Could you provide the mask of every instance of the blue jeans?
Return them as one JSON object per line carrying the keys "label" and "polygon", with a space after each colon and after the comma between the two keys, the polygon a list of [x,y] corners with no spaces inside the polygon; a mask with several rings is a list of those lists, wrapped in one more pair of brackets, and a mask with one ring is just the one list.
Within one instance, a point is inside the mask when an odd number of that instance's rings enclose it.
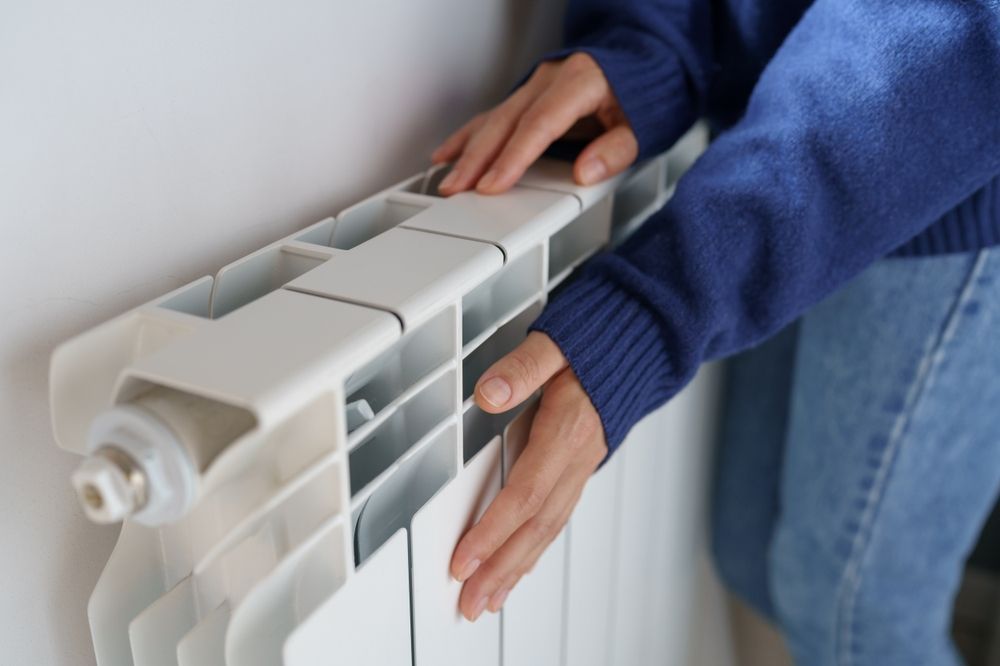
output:
{"label": "blue jeans", "polygon": [[712,526],[713,549],[719,574],[731,590],[779,626],[797,663],[806,666],[939,666],[961,663],[949,637],[951,610],[965,561],[1000,491],[1000,249],[969,254],[882,260],[774,338],[731,361],[726,418],[717,463]]}

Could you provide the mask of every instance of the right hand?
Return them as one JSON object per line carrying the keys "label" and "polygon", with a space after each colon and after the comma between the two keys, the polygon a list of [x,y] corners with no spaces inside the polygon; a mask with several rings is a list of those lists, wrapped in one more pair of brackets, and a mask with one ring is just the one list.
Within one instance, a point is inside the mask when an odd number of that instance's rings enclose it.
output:
{"label": "right hand", "polygon": [[527,401],[541,388],[541,399],[531,424],[527,444],[514,463],[502,490],[492,501],[478,522],[464,535],[454,551],[451,564],[452,576],[464,583],[458,607],[469,621],[474,621],[486,610],[498,612],[508,595],[562,531],[592,474],[608,452],[602,421],[591,400],[556,343],[544,333],[532,331],[518,347],[491,366],[478,380],[475,392],[476,403],[485,413],[502,414]]}
{"label": "right hand", "polygon": [[500,105],[475,117],[447,139],[431,156],[434,163],[455,162],[453,169],[438,187],[445,196],[474,188],[482,194],[496,194],[507,190],[519,180],[526,170],[552,143],[572,130],[598,134],[577,157],[573,169],[574,180],[583,185],[589,185],[613,176],[629,167],[638,155],[638,142],[602,70],[591,56],[581,52],[560,61],[550,61],[540,64],[529,79]]}

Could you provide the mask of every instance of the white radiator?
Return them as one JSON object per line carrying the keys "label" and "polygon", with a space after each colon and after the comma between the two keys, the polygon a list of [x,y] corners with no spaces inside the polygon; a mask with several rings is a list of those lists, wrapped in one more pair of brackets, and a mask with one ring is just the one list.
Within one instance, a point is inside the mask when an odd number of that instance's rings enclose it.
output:
{"label": "white radiator", "polygon": [[55,351],[50,372],[53,424],[60,447],[89,457],[74,481],[90,516],[108,522],[126,515],[120,538],[89,602],[89,620],[100,666],[392,665],[683,664],[701,513],[716,371],[704,372],[682,396],[640,424],[618,454],[592,479],[569,525],[511,596],[502,612],[468,623],[457,612],[460,585],[448,576],[452,548],[498,490],[523,441],[530,414],[493,416],[478,410],[469,397],[479,373],[517,344],[553,289],[587,256],[624,236],[667,199],[672,181],[667,154],[612,182],[584,189],[572,183],[565,163],[542,160],[509,193],[489,198],[466,192],[446,199],[435,195],[440,168],[414,177],[296,234],[68,341]]}

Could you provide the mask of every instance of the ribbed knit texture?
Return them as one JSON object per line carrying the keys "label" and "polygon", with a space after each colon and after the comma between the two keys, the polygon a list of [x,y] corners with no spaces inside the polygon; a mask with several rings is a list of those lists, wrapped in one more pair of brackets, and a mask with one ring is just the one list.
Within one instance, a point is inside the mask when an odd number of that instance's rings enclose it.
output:
{"label": "ribbed knit texture", "polygon": [[550,57],[585,49],[600,63],[637,136],[643,156],[670,146],[698,115],[706,115],[724,130],[681,180],[671,201],[620,248],[589,261],[551,301],[532,328],[547,333],[561,347],[601,416],[611,452],[618,446],[634,423],[682,389],[704,361],[744,350],[773,334],[879,258],[975,250],[1000,243],[1000,5],[997,1],[827,0],[768,3],[758,0],[572,0],[567,21],[567,49]]}
{"label": "ribbed knit texture", "polygon": [[659,397],[678,388],[668,361],[668,349],[659,327],[652,313],[609,281],[592,278],[574,280],[546,309],[544,317],[533,325],[549,335],[564,353],[601,416],[609,447],[616,447],[624,438],[634,423],[656,406]]}
{"label": "ribbed knit texture", "polygon": [[984,187],[943,216],[937,221],[893,252],[891,256],[903,257],[964,252],[1000,244],[1000,178],[995,178]]}

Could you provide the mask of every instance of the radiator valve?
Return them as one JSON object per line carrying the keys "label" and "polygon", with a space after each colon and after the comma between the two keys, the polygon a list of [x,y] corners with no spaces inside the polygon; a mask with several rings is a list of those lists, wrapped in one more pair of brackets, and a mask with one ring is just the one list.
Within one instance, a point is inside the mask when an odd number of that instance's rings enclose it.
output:
{"label": "radiator valve", "polygon": [[230,444],[252,429],[255,424],[253,416],[245,410],[165,387],[155,387],[127,402],[116,405],[98,415],[91,424],[87,438],[88,456],[71,477],[85,514],[97,523],[110,523],[130,518],[149,526],[163,525],[180,519],[197,501],[204,471]]}
{"label": "radiator valve", "polygon": [[120,521],[142,510],[148,502],[148,480],[145,472],[129,454],[115,446],[105,446],[86,459],[74,473],[71,480],[86,514],[92,521],[100,523],[112,523]]}

